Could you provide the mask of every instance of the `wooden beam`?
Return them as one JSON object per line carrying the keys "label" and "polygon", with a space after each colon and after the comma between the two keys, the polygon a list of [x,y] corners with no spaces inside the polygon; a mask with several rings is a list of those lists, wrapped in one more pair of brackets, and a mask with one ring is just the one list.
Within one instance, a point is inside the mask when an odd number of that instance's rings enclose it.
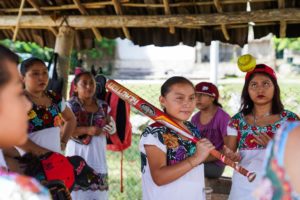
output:
{"label": "wooden beam", "polygon": [[[27,1],[40,15],[45,14],[36,3],[34,0],[27,0]],[[55,29],[57,28],[51,27],[49,29],[55,36],[55,38],[58,34],[58,31]]]}
{"label": "wooden beam", "polygon": [[[164,5],[160,4],[137,3],[129,3],[129,0],[121,0],[120,2],[123,7],[127,7],[156,8],[164,8]],[[72,4],[64,4],[66,5],[54,6],[44,6],[39,8],[43,11],[50,11],[69,10],[74,10],[78,9],[76,5]],[[172,3],[168,5],[171,7],[181,7],[198,6],[213,5],[214,3],[210,0],[208,1],[202,2],[186,2]],[[96,9],[103,8],[107,6],[113,5],[112,1],[105,1],[101,2],[83,3],[81,5],[87,9]],[[223,0],[221,4],[237,4],[246,3],[250,0]],[[17,13],[19,9],[17,8],[2,8],[1,7],[0,12],[7,13]],[[276,2],[279,0],[251,0],[251,3],[270,2]],[[37,10],[34,8],[25,8],[24,7],[23,12],[34,12]]]}
{"label": "wooden beam", "polygon": [[40,8],[35,2],[34,0],[27,0],[28,3],[41,15],[43,14],[43,12]]}
{"label": "wooden beam", "polygon": [[[123,15],[123,12],[121,7],[120,4],[119,0],[112,0],[116,14],[120,16]],[[126,38],[130,40],[131,37],[128,29],[126,26],[122,26],[122,29],[124,34]]]}
{"label": "wooden beam", "polygon": [[[230,40],[230,37],[225,24],[223,22],[221,25],[221,30],[223,34],[225,39],[228,41]],[[220,0],[215,0],[213,1],[216,8],[218,12],[219,13],[223,13],[222,4],[221,6]]]}
{"label": "wooden beam", "polygon": [[25,3],[25,0],[22,0],[20,6],[19,12],[17,18],[16,24],[16,28],[14,30],[13,36],[12,40],[15,41],[16,41],[16,38],[18,33],[20,20],[22,15],[22,11]]}
{"label": "wooden beam", "polygon": [[[169,4],[169,0],[163,0],[164,9],[165,15],[171,15],[171,12]],[[175,27],[174,26],[170,26],[169,29],[169,31],[171,34],[175,34]]]}
{"label": "wooden beam", "polygon": [[[90,28],[94,27],[107,28],[118,28],[123,26],[130,27],[167,27],[172,26],[176,27],[183,26],[210,26],[219,25],[223,23],[227,25],[234,24],[241,24],[251,22],[257,23],[258,22],[277,22],[282,20],[287,21],[296,21],[300,23],[300,8],[287,8],[285,9],[280,9],[260,10],[248,12],[233,12],[212,14],[190,15],[172,15],[168,16],[164,15],[136,16],[106,16],[102,15],[84,16],[68,16],[67,19],[69,26],[76,28]],[[27,15],[21,17],[20,23],[20,27],[25,28],[52,27],[59,27],[64,19],[63,16],[53,20],[50,15],[44,15],[40,16],[32,15]],[[0,26],[15,26],[17,21],[17,16],[0,15]]]}
{"label": "wooden beam", "polygon": [[[80,0],[73,0],[73,1],[78,8],[81,14],[84,15],[89,15],[89,14],[85,8],[84,8],[80,2]],[[95,36],[95,37],[98,41],[102,41],[103,38],[100,32],[97,28],[93,27],[91,28],[93,33]]]}
{"label": "wooden beam", "polygon": [[[181,7],[200,6],[205,6],[214,5],[214,2],[210,0],[209,1],[191,2],[187,2],[169,3],[170,8],[171,7]],[[125,7],[139,7],[156,8],[162,8],[165,6],[161,4],[137,3],[133,3],[127,2],[129,3],[123,3],[122,6]],[[245,3],[245,4],[250,0],[223,0],[222,3],[223,4],[241,4]],[[275,2],[278,0],[251,0],[251,4],[255,3],[268,2]]]}
{"label": "wooden beam", "polygon": [[278,0],[278,8],[281,9],[285,8],[285,0]]}
{"label": "wooden beam", "polygon": [[223,10],[221,4],[219,0],[213,0],[214,4],[214,5],[216,8],[218,12],[219,13],[223,13]]}

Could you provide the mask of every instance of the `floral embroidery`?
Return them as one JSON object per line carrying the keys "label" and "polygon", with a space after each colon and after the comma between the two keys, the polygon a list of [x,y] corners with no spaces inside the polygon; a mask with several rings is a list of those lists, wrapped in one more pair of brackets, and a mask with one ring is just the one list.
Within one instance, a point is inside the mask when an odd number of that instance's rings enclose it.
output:
{"label": "floral embroidery", "polygon": [[28,131],[29,133],[41,130],[47,128],[56,127],[61,125],[62,121],[61,110],[60,111],[61,106],[57,106],[62,103],[61,102],[62,100],[60,96],[51,91],[47,91],[46,94],[52,100],[52,104],[48,107],[47,108],[45,107],[39,106],[33,103],[32,111],[31,109],[28,114],[29,122],[29,127]]}
{"label": "floral embroidery", "polygon": [[62,124],[62,119],[61,115],[57,115],[54,119],[54,125],[55,127],[63,125]]}
{"label": "floral embroidery", "polygon": [[[93,125],[97,126],[101,128],[107,124],[106,120],[108,113],[107,114],[108,108],[108,106],[106,102],[99,100],[96,101],[98,106],[98,110],[94,113],[85,111],[84,107],[83,107],[78,98],[79,97],[73,96],[68,102],[68,104],[75,115],[77,120],[77,127],[84,126],[89,126]],[[82,191],[90,190],[94,191],[98,190],[102,191],[107,190],[109,189],[108,180],[108,174],[106,173],[98,173],[98,184],[93,184],[87,187],[79,186],[80,185],[75,185],[73,191],[84,190]]]}
{"label": "floral embroidery", "polygon": [[22,199],[26,196],[26,199],[34,199],[49,200],[51,199],[50,194],[47,189],[43,187],[34,179],[24,176],[13,173],[11,173],[0,170],[0,199]]}
{"label": "floral embroidery", "polygon": [[34,118],[37,116],[34,110],[31,110],[28,114],[29,119],[33,119]]}
{"label": "floral embroidery", "polygon": [[165,145],[169,148],[177,148],[179,146],[178,139],[176,137],[169,133],[165,133],[167,134],[163,134],[164,141]]}
{"label": "floral embroidery", "polygon": [[[159,124],[160,123],[155,123],[146,128],[141,137],[147,137],[148,135],[152,135],[160,141],[161,143],[167,147],[167,164],[169,165],[173,165],[191,156],[195,153],[196,149],[196,148],[195,144],[188,140],[185,140],[180,137],[175,131],[171,130],[164,126]],[[195,137],[200,138],[200,134],[196,127],[195,127],[189,122],[185,122],[185,124],[191,132]],[[141,171],[144,172],[144,168],[147,164],[147,158],[145,154],[141,153],[142,166]]]}
{"label": "floral embroidery", "polygon": [[289,111],[285,110],[281,113],[280,119],[281,117],[281,119],[274,124],[262,127],[249,125],[245,120],[242,113],[238,113],[233,117],[232,118],[229,123],[229,126],[237,130],[238,134],[237,136],[238,142],[238,147],[240,150],[253,149],[261,149],[265,148],[265,147],[256,143],[254,139],[254,135],[258,135],[261,133],[265,133],[271,137],[273,137],[275,133],[280,127],[283,122],[288,121],[292,121],[297,119],[297,116],[293,113]]}

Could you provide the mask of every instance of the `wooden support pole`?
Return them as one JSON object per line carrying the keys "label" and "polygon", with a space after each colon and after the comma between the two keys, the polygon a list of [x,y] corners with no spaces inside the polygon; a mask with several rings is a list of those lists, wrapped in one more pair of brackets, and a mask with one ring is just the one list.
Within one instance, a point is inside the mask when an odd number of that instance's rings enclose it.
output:
{"label": "wooden support pole", "polygon": [[54,51],[59,54],[58,58],[57,69],[58,76],[63,78],[64,82],[62,93],[65,98],[67,97],[67,93],[68,79],[70,62],[70,58],[73,47],[75,32],[72,28],[65,26],[63,26],[59,28],[59,32],[57,37],[56,39]]}
{"label": "wooden support pole", "polygon": [[286,36],[286,31],[287,25],[286,21],[282,20],[280,22],[280,38],[285,38]]}
{"label": "wooden support pole", "polygon": [[[171,12],[169,4],[169,0],[163,0],[164,7],[164,11],[166,15],[171,15]],[[175,27],[174,26],[170,26],[169,28],[169,32],[172,34],[175,34]]]}
{"label": "wooden support pole", "polygon": [[[283,20],[291,23],[300,21],[300,8],[286,8],[284,9],[280,9],[260,10],[248,12],[231,12],[212,14],[190,15],[172,15],[168,16],[164,15],[134,16],[130,16],[126,15],[122,16],[106,16],[102,15],[84,16],[68,16],[67,20],[70,27],[77,28],[90,28],[94,27],[109,28],[118,28],[123,26],[130,27],[167,27],[171,26],[178,27],[190,27],[213,26],[218,26],[222,23],[228,25],[238,25],[245,24],[249,22],[260,23],[277,22]],[[35,15],[24,15],[20,21],[20,27],[25,28],[31,28],[31,29],[43,27],[59,27],[64,19],[63,17],[54,20],[48,15],[37,16]],[[0,28],[9,26],[14,27],[17,21],[16,16],[0,15]]]}
{"label": "wooden support pole", "polygon": [[[112,0],[116,14],[119,15],[123,15],[123,13],[119,0]],[[128,28],[126,26],[122,26],[122,29],[124,34],[126,38],[130,40],[131,38]]]}
{"label": "wooden support pole", "polygon": [[12,40],[15,41],[16,41],[16,38],[18,34],[19,26],[20,19],[22,15],[22,11],[25,3],[25,0],[22,0],[20,6],[19,12],[17,17],[16,28],[14,30],[13,36]]}

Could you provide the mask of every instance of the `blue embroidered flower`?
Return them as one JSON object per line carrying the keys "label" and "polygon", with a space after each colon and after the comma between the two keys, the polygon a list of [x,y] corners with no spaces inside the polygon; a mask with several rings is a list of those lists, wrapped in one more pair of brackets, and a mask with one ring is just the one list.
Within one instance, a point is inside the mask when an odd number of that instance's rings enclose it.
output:
{"label": "blue embroidered flower", "polygon": [[54,116],[58,114],[56,109],[53,107],[52,106],[50,112],[52,116]]}
{"label": "blue embroidered flower", "polygon": [[32,120],[32,121],[34,124],[34,126],[42,126],[43,124],[43,120],[42,120],[37,117]]}

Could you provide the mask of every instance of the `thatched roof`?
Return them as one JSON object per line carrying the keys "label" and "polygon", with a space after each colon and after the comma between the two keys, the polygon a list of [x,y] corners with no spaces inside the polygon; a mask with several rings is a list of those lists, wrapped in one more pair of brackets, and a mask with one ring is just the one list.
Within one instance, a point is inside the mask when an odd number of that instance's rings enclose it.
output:
{"label": "thatched roof", "polygon": [[59,27],[66,25],[72,27],[76,30],[75,39],[75,48],[80,49],[93,47],[93,38],[130,38],[135,44],[142,45],[153,44],[159,46],[166,46],[175,45],[181,42],[187,45],[193,46],[199,41],[208,44],[213,40],[217,40],[243,46],[247,41],[249,23],[254,25],[254,32],[255,38],[259,38],[271,32],[277,36],[286,37],[300,37],[300,0],[249,0],[251,12],[246,12],[248,0],[101,0],[8,0],[0,0],[0,39],[13,38],[14,32],[17,32],[16,40],[33,41],[43,46],[54,47],[55,37],[58,33]]}

